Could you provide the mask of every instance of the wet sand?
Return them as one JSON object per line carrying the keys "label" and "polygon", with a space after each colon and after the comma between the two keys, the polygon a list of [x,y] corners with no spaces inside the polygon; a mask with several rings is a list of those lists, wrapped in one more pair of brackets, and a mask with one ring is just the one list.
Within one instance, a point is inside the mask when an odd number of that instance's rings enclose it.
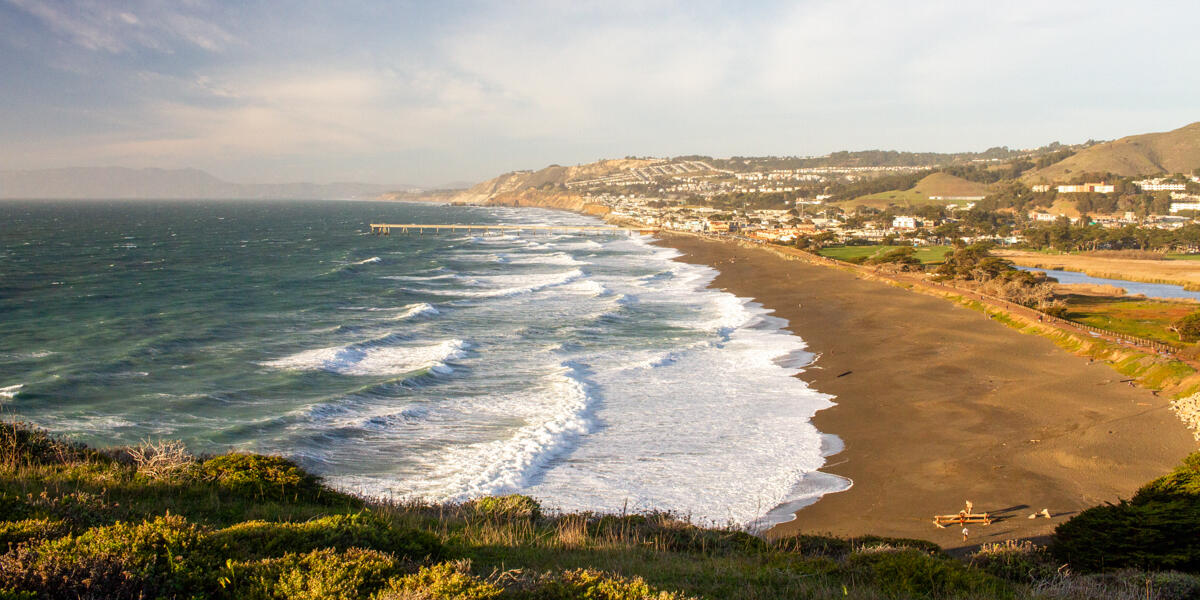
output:
{"label": "wet sand", "polygon": [[[685,253],[677,260],[713,266],[721,272],[711,286],[755,299],[784,319],[820,358],[799,376],[817,390],[835,395],[836,406],[818,413],[813,422],[820,431],[840,436],[846,449],[828,458],[824,471],[852,479],[853,486],[798,511],[794,521],[774,527],[769,536],[799,532],[848,536],[869,534],[930,539],[949,549],[1014,538],[1039,538],[1083,508],[1130,497],[1140,485],[1170,470],[1198,444],[1161,398],[1144,389],[1131,387],[1115,369],[1065,352],[1043,337],[1022,334],[973,310],[833,268],[787,260],[765,250],[689,236],[669,235],[660,243]],[[976,508],[1002,518],[990,526],[971,526],[969,542],[962,543],[961,527],[935,528],[932,515],[958,513],[966,499],[974,502]],[[1054,518],[1026,518],[1045,508]]]}

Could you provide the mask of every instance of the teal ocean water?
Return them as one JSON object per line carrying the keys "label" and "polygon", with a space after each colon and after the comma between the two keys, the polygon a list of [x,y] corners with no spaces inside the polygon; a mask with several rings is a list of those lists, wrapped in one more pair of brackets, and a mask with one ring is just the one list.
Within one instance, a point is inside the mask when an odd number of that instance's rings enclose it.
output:
{"label": "teal ocean water", "polygon": [[455,501],[485,494],[523,492],[563,510],[667,509],[707,521],[758,524],[785,519],[788,509],[846,485],[815,472],[838,441],[815,430],[808,419],[831,401],[792,376],[811,361],[802,341],[755,303],[706,287],[716,271],[671,260],[677,253],[636,237],[577,234],[525,235],[368,235],[368,222],[597,224],[586,216],[539,210],[365,202],[61,202],[5,201],[0,210],[0,411],[93,444],[132,444],[144,439],[181,439],[197,452],[241,449],[290,455],[337,486],[372,496]]}

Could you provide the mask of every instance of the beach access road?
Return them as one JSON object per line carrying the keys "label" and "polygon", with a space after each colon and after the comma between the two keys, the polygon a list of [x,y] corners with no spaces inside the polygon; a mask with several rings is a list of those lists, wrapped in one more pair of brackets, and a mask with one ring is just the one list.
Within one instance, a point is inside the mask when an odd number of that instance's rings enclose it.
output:
{"label": "beach access road", "polygon": [[[854,486],[798,511],[796,520],[774,527],[768,535],[803,533],[851,536],[871,534],[929,539],[950,549],[1015,538],[1039,538],[1082,509],[1131,496],[1140,485],[1171,470],[1197,443],[1169,408],[1167,399],[1128,384],[1114,369],[1061,350],[1045,337],[1022,334],[982,314],[935,296],[916,293],[840,269],[786,259],[765,249],[697,237],[667,234],[660,243],[682,251],[680,261],[709,265],[721,271],[710,285],[758,301],[784,319],[820,358],[798,375],[817,390],[835,395],[836,406],[818,413],[813,421],[820,431],[840,436],[845,451],[828,458],[824,471],[851,478]],[[959,531],[933,527],[932,515],[959,510],[966,499],[998,520],[990,526],[975,526],[965,544]],[[1027,518],[1046,508],[1053,518]]]}

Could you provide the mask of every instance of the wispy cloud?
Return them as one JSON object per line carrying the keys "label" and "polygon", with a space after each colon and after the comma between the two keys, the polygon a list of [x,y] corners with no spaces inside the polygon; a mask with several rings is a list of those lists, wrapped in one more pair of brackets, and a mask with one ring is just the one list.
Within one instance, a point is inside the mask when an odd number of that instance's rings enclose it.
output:
{"label": "wispy cloud", "polygon": [[140,48],[170,53],[181,42],[212,52],[218,52],[236,40],[230,33],[202,16],[206,8],[205,4],[196,2],[148,2],[120,3],[92,0],[79,0],[63,2],[31,0],[4,0],[13,6],[26,12],[44,23],[49,30],[85,49],[119,54]]}
{"label": "wispy cloud", "polygon": [[[1195,118],[1189,102],[1200,90],[1185,74],[1200,45],[1192,36],[1161,33],[1166,9],[1111,2],[1038,2],[816,0],[740,4],[717,1],[446,3],[391,4],[352,0],[334,5],[298,4],[287,10],[255,3],[50,1],[0,0],[0,39],[12,52],[0,52],[0,72],[19,84],[1,87],[0,161],[29,167],[76,162],[208,167],[227,177],[336,179],[364,172],[373,179],[423,182],[476,177],[514,168],[632,154],[803,154],[862,147],[951,150],[1078,140],[1177,126]],[[1175,23],[1200,14],[1199,6],[1171,6]],[[1129,73],[1155,83],[1155,94],[1128,82]]]}

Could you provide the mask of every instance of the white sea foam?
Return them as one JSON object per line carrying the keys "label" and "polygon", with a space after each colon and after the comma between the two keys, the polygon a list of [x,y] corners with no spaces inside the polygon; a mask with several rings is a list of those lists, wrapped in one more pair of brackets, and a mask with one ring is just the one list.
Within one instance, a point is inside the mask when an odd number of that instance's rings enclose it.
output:
{"label": "white sea foam", "polygon": [[531,418],[507,438],[450,450],[442,463],[442,470],[434,475],[445,479],[446,500],[461,500],[482,495],[499,494],[525,489],[532,477],[540,473],[549,462],[571,450],[582,437],[592,431],[594,423],[591,413],[595,399],[579,368],[564,362],[559,371],[550,377],[542,398],[548,401],[543,414]]}
{"label": "white sea foam", "polygon": [[356,265],[360,265],[381,262],[381,258],[377,256],[372,257],[351,263],[350,264]]}
{"label": "white sea foam", "polygon": [[[531,293],[566,284],[583,277],[584,273],[577,268],[566,272],[538,275],[515,275],[481,276],[473,278],[479,286],[497,286],[490,289],[414,290],[419,293],[431,294],[445,296],[454,296],[480,298],[491,298],[511,296]],[[520,283],[521,285],[511,286],[512,283]]]}
{"label": "white sea foam", "polygon": [[382,279],[401,281],[415,281],[419,282],[452,280],[457,279],[462,279],[461,275],[450,273],[443,273],[435,275],[409,275],[399,276],[395,275],[387,276],[381,276]]}
{"label": "white sea foam", "polygon": [[346,375],[399,375],[427,369],[440,373],[450,373],[453,369],[447,362],[466,356],[467,344],[463,340],[449,339],[433,345],[404,347],[375,345],[369,342],[308,350],[275,360],[263,362],[264,366],[287,370],[306,371],[326,371]]}
{"label": "white sea foam", "polygon": [[24,384],[16,384],[0,388],[0,399],[12,399],[16,397],[23,385]]}
{"label": "white sea foam", "polygon": [[535,254],[517,255],[507,254],[503,256],[512,264],[527,264],[548,265],[571,266],[586,264],[576,259],[569,254],[562,252],[555,252],[547,254]]}

